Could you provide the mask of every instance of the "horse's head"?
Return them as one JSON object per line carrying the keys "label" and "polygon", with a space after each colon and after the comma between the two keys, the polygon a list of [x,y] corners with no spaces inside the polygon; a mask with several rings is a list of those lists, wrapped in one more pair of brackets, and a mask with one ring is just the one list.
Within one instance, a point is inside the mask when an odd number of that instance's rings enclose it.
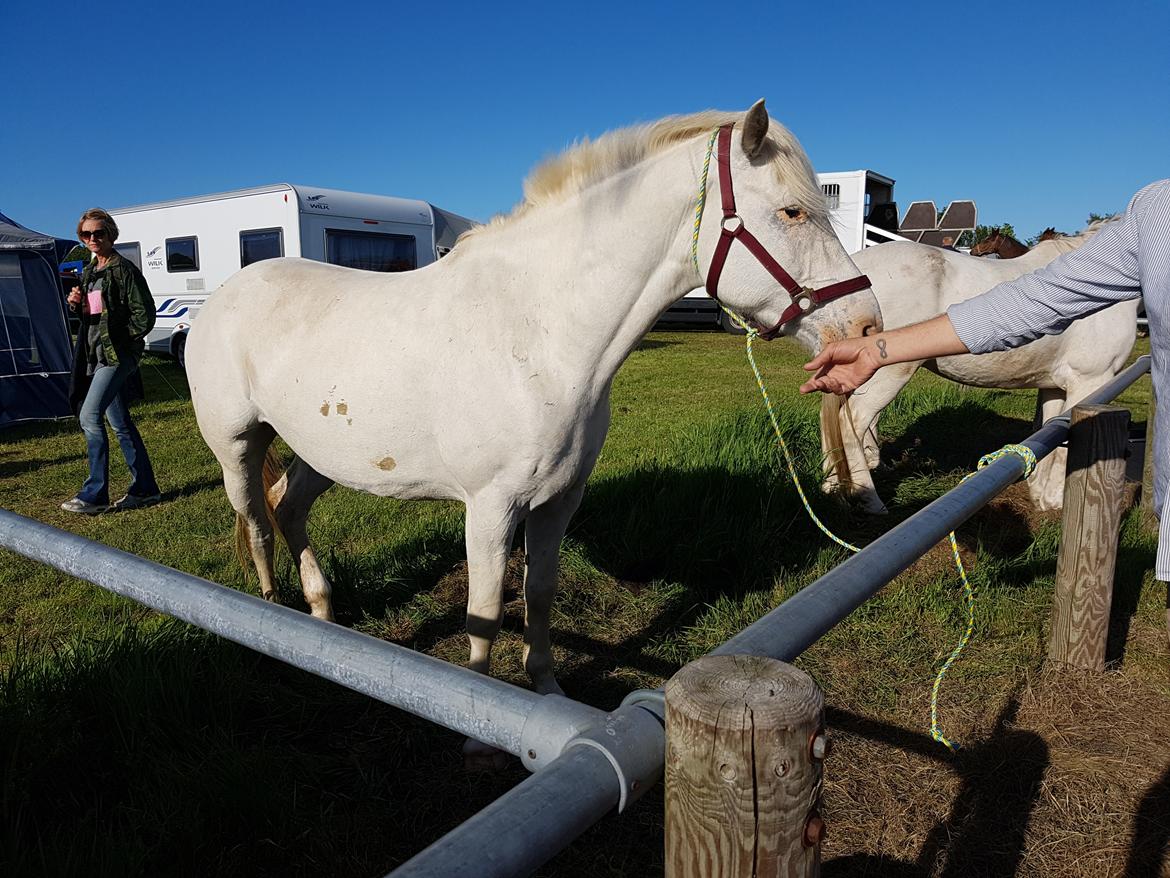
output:
{"label": "horse's head", "polygon": [[742,124],[722,129],[712,149],[707,201],[698,235],[698,263],[712,295],[760,328],[795,337],[813,352],[831,341],[872,333],[882,328],[880,310],[874,294],[833,231],[825,199],[805,153],[790,132],[770,119],[761,99],[747,113]]}
{"label": "horse's head", "polygon": [[1061,237],[1054,227],[1048,227],[1042,232],[1038,238],[1037,243],[1056,239],[1056,238]]}
{"label": "horse's head", "polygon": [[970,250],[970,255],[975,256],[983,256],[997,251],[1004,239],[999,228],[995,228],[982,240],[976,243]]}

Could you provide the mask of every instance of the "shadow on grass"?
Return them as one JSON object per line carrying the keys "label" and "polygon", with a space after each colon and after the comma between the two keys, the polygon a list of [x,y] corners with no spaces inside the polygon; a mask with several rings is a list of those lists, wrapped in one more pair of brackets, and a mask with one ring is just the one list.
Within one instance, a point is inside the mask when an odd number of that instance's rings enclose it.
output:
{"label": "shadow on grass", "polygon": [[959,404],[943,407],[919,416],[905,430],[899,438],[881,446],[882,463],[889,469],[883,482],[894,488],[906,473],[973,471],[981,457],[1007,444],[1019,442],[1033,432],[1032,421],[1000,415],[991,408],[974,400],[965,400]]}
{"label": "shadow on grass", "polygon": [[[1116,666],[1122,663],[1131,625],[1139,604],[1146,573],[1155,566],[1155,553],[1152,549],[1121,545],[1118,549],[1113,588],[1113,595],[1109,618],[1109,627],[1105,650],[1105,662],[1111,666]],[[1165,583],[1153,581],[1152,586],[1156,589],[1168,588]]]}
{"label": "shadow on grass", "polygon": [[14,478],[26,473],[39,471],[43,468],[69,463],[74,463],[84,457],[85,450],[83,444],[80,450],[68,454],[50,458],[45,457],[11,461],[5,461],[0,457],[0,479]]}
{"label": "shadow on grass", "polygon": [[179,623],[169,622],[149,632],[133,627],[74,641],[47,661],[19,654],[0,682],[0,875],[380,875],[502,794],[526,775],[518,762],[499,775],[463,775],[457,735]]}
{"label": "shadow on grass", "polygon": [[1029,818],[1037,801],[1049,760],[1048,746],[1039,735],[1009,728],[1019,707],[1014,697],[997,719],[991,735],[977,745],[952,754],[926,735],[828,707],[825,718],[830,727],[947,763],[963,781],[946,819],[933,827],[914,863],[866,855],[850,855],[825,862],[821,873],[827,878],[925,878],[935,874],[951,878],[980,875],[1013,876],[1021,864]]}
{"label": "shadow on grass", "polygon": [[0,429],[0,438],[5,444],[49,439],[64,435],[74,435],[81,436],[80,428],[76,418],[70,416],[64,418],[18,424]]}
{"label": "shadow on grass", "polygon": [[1133,825],[1133,839],[1127,860],[1123,878],[1144,878],[1166,874],[1165,870],[1170,866],[1170,765],[1145,793],[1138,806]]}

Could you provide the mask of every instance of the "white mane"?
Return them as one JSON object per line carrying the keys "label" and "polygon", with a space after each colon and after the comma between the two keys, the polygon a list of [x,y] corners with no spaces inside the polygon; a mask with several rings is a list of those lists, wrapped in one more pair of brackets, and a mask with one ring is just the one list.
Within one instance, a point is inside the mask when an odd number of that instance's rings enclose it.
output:
{"label": "white mane", "polygon": [[[463,238],[474,237],[489,229],[496,228],[534,208],[561,202],[675,144],[710,133],[722,125],[742,123],[744,113],[710,110],[693,114],[668,117],[653,123],[633,126],[605,133],[595,140],[582,139],[560,154],[537,165],[524,182],[524,198],[509,214],[496,216],[485,225],[464,233]],[[815,217],[827,218],[827,206],[813,169],[802,147],[788,129],[770,119],[767,139],[762,155],[773,167],[778,177],[794,189],[794,204]],[[715,163],[712,159],[711,178],[715,177]]]}

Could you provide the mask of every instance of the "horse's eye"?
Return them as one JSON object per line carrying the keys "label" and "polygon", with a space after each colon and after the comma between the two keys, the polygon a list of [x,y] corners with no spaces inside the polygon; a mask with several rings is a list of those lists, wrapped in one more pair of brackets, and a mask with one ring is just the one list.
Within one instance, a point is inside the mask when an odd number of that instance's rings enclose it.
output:
{"label": "horse's eye", "polygon": [[784,218],[794,221],[805,219],[805,213],[803,209],[796,207],[785,207],[787,208],[782,208],[780,212]]}

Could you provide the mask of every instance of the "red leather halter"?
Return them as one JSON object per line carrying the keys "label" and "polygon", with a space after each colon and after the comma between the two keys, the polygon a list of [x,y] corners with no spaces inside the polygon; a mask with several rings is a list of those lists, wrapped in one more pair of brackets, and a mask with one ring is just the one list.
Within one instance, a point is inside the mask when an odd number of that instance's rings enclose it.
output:
{"label": "red leather halter", "polygon": [[707,294],[718,302],[717,285],[732,243],[736,239],[740,240],[764,267],[788,292],[792,300],[775,325],[766,331],[754,323],[761,338],[768,340],[776,337],[786,323],[830,301],[870,287],[869,278],[863,275],[815,289],[799,285],[745,227],[742,218],[737,215],[731,176],[730,155],[732,124],[721,126],[719,131],[717,157],[723,216],[720,236],[711,261],[705,287]]}

